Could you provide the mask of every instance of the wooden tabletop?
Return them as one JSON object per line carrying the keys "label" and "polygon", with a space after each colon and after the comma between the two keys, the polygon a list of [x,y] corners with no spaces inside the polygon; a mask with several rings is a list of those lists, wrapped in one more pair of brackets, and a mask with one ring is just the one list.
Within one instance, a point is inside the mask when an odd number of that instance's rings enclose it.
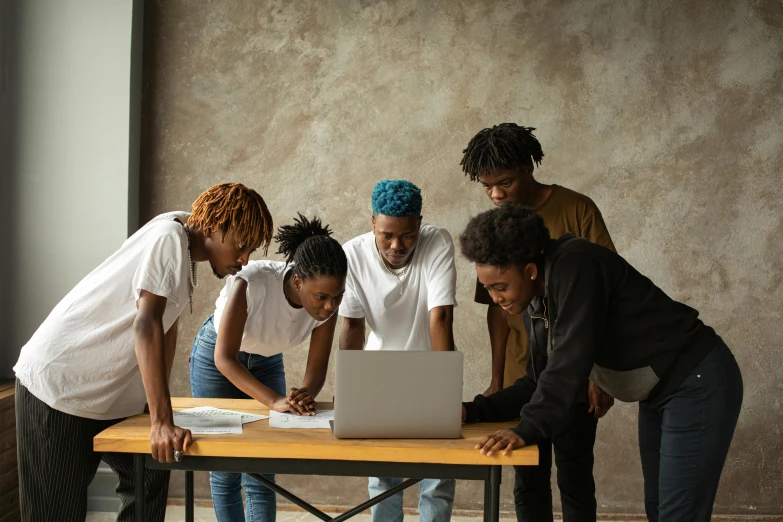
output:
{"label": "wooden tabletop", "polygon": [[[267,419],[243,425],[243,433],[239,435],[193,435],[193,444],[185,455],[218,457],[279,458],[359,461],[474,465],[537,465],[539,449],[535,446],[515,450],[511,456],[495,455],[488,457],[480,454],[475,445],[483,437],[500,429],[513,427],[516,423],[488,423],[463,425],[461,439],[338,439],[327,429],[286,429],[270,428]],[[94,438],[94,450],[99,452],[150,453],[149,432],[150,423],[148,413],[128,419],[104,431]],[[270,409],[253,400],[172,398],[174,410],[200,406],[210,406],[244,412],[268,415]],[[331,403],[320,403],[319,407],[331,410]]]}

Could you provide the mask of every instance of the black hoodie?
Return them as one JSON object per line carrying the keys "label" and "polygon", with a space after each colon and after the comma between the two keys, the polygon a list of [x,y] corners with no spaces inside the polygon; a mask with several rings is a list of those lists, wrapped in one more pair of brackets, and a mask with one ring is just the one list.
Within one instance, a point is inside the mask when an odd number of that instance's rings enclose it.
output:
{"label": "black hoodie", "polygon": [[606,248],[569,234],[557,240],[551,240],[544,253],[545,274],[548,269],[545,297],[535,297],[523,316],[530,333],[530,355],[527,374],[508,388],[489,397],[477,396],[472,403],[466,403],[467,422],[504,421],[522,417],[514,431],[528,444],[550,437],[563,429],[577,400],[586,387],[589,378],[619,400],[629,402],[660,399],[672,393],[707,354],[718,339],[714,330],[702,323],[696,310],[673,300],[620,256]]}

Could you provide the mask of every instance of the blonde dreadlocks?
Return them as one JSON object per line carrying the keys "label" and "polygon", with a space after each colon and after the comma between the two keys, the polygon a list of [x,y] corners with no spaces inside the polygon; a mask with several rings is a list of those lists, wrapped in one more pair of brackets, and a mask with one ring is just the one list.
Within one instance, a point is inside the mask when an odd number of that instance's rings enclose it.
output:
{"label": "blonde dreadlocks", "polygon": [[223,233],[223,239],[229,231],[233,232],[237,245],[242,248],[258,245],[266,257],[273,233],[273,222],[272,217],[262,197],[255,191],[239,183],[223,183],[214,186],[202,193],[192,205],[192,212],[188,220],[188,226],[195,228],[199,228],[206,237],[219,230]]}

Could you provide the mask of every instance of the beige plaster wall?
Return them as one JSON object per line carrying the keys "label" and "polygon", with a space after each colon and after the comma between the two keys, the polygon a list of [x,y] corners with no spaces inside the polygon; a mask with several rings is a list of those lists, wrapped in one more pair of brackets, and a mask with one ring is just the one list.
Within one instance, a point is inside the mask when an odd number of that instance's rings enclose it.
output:
{"label": "beige plaster wall", "polygon": [[[746,381],[745,404],[718,495],[716,513],[783,514],[783,456],[781,284],[783,81],[783,4],[775,1],[664,1],[660,2],[502,1],[262,1],[194,2],[167,0],[146,5],[141,217],[187,207],[202,190],[221,180],[241,181],[261,191],[278,224],[289,223],[296,211],[324,217],[342,242],[368,230],[370,188],[381,178],[408,178],[423,188],[425,219],[459,234],[470,216],[491,206],[479,186],[463,177],[458,166],[466,142],[481,128],[508,120],[535,127],[547,157],[536,175],[542,182],[562,184],[590,195],[602,210],[619,252],[676,298],[698,308],[735,351]],[[642,513],[642,479],[636,443],[636,406],[620,404],[599,424],[595,472],[601,513]],[[489,382],[490,362],[483,307],[472,303],[473,269],[460,258],[455,336],[466,357],[464,398],[481,392]],[[193,335],[212,308],[221,283],[203,274],[192,315],[183,315],[173,387],[176,395],[189,395],[187,360]],[[279,478],[296,493],[318,504],[347,505],[367,498],[364,479]],[[482,497],[478,484],[464,482],[458,487],[457,508],[479,508]],[[287,375],[292,384],[302,379],[306,352],[301,347],[286,354]],[[503,509],[511,509],[511,474],[504,475]],[[200,476],[197,494],[209,496],[207,480]],[[178,478],[170,494],[181,495]],[[332,379],[322,394],[331,397]]]}

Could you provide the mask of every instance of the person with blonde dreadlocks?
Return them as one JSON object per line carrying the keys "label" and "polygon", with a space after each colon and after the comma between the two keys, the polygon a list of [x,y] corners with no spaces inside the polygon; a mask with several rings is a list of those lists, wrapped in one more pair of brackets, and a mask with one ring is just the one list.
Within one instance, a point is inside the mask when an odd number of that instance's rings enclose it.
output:
{"label": "person with blonde dreadlocks", "polygon": [[[239,272],[255,249],[267,250],[272,238],[273,222],[263,199],[254,191],[238,183],[224,183],[208,189],[193,203],[192,212],[170,212],[157,216],[126,240],[119,249],[75,286],[52,311],[25,346],[16,365],[16,412],[20,505],[22,521],[55,520],[65,522],[86,520],[88,487],[102,458],[119,476],[120,522],[135,520],[134,471],[132,455],[92,452],[92,439],[98,433],[132,415],[141,414],[148,404],[151,418],[150,440],[152,457],[161,462],[179,462],[191,443],[191,433],[174,425],[168,383],[173,362],[179,314],[192,302],[192,293],[197,284],[196,263],[206,261],[219,279]],[[163,470],[146,470],[145,483],[146,510],[144,521],[164,521],[170,472]]]}
{"label": "person with blonde dreadlocks", "polygon": [[[278,412],[290,412],[299,415],[311,415],[315,410],[315,399],[325,383],[338,309],[345,291],[347,259],[342,247],[332,236],[329,227],[316,218],[309,220],[300,214],[294,225],[281,226],[275,239],[280,246],[278,253],[285,255],[286,262],[266,260],[253,261],[235,276],[230,277],[216,302],[216,311],[205,320],[193,343],[190,367],[192,397],[245,399],[252,398]],[[276,517],[276,496],[274,491],[244,473],[212,472],[210,478],[213,504],[218,522],[273,522]],[[310,337],[306,369],[302,385],[287,392],[283,352],[302,343]],[[243,510],[242,489],[247,507]],[[274,475],[264,475],[268,479],[274,481]]]}

